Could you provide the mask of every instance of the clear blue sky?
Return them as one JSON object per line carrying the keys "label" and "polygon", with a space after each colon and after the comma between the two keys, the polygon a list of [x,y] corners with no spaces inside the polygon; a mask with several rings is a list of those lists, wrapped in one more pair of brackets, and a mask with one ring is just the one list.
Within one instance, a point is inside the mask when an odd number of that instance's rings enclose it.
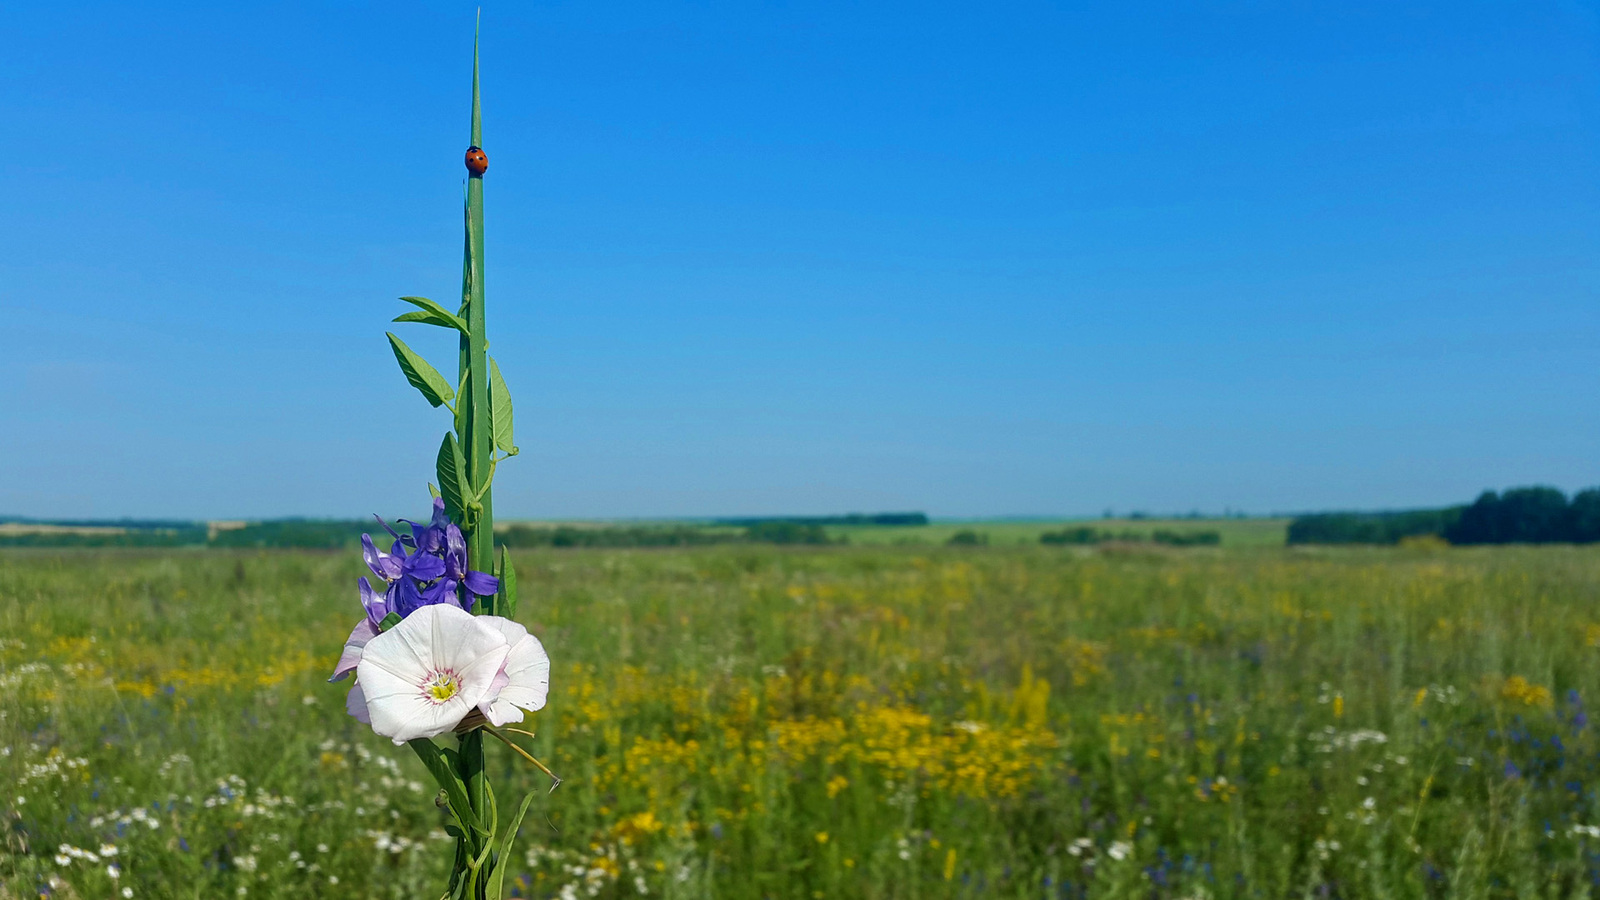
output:
{"label": "clear blue sky", "polygon": [[[489,324],[492,342],[517,401],[521,457],[501,467],[496,505],[516,518],[920,510],[947,516],[1185,510],[1403,507],[1466,500],[1484,488],[1539,482],[1571,489],[1600,482],[1600,23],[1592,3],[1370,3],[990,4],[487,4],[483,18]],[[382,335],[402,293],[449,299],[458,289],[473,5],[101,4],[6,4],[0,26],[0,514],[44,516],[344,516],[419,508],[444,419],[403,384]],[[443,364],[453,353],[441,331],[397,326]]]}

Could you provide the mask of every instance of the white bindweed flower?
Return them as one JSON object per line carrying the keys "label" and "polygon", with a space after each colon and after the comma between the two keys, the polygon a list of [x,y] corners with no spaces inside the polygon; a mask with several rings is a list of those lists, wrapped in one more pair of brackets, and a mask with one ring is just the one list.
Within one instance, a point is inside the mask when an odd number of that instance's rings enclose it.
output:
{"label": "white bindweed flower", "polygon": [[355,686],[349,700],[351,714],[370,723],[376,733],[390,738],[397,745],[413,739],[432,737],[452,730],[471,711],[490,696],[511,648],[500,630],[451,604],[435,604],[418,609],[388,631],[373,637],[362,649]]}
{"label": "white bindweed flower", "polygon": [[523,626],[511,620],[497,616],[484,616],[479,619],[497,630],[506,640],[510,648],[505,662],[497,676],[493,691],[479,706],[486,719],[496,726],[524,720],[523,710],[536,711],[545,705],[549,687],[550,661],[542,643]]}

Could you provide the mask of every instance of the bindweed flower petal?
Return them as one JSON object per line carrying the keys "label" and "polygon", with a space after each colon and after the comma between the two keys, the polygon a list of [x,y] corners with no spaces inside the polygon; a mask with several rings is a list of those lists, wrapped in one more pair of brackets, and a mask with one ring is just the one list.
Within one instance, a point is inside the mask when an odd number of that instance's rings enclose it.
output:
{"label": "bindweed flower petal", "polygon": [[368,618],[363,618],[355,627],[348,638],[329,682],[340,680],[356,669],[359,663],[366,645],[379,634],[377,626]]}
{"label": "bindweed flower petal", "polygon": [[518,623],[499,616],[481,616],[478,620],[493,628],[508,642],[509,652],[488,697],[479,705],[479,709],[494,726],[523,721],[523,710],[535,711],[545,706],[549,685],[550,662],[542,643]]}
{"label": "bindweed flower petal", "polygon": [[431,737],[451,730],[486,698],[511,649],[501,630],[451,604],[436,604],[420,608],[391,629],[370,640],[363,649],[356,673],[373,730],[398,744],[420,737]]}

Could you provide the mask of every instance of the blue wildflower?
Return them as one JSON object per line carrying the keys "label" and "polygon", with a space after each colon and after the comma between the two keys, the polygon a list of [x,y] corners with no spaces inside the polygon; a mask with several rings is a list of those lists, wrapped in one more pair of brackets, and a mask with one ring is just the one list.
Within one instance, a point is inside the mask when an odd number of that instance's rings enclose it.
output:
{"label": "blue wildflower", "polygon": [[330,681],[337,681],[356,669],[364,645],[379,633],[382,621],[392,613],[403,619],[425,606],[445,603],[470,612],[479,596],[491,596],[499,590],[498,578],[469,568],[467,548],[459,527],[449,520],[442,499],[434,499],[432,519],[426,524],[403,520],[412,533],[403,536],[378,517],[378,522],[394,539],[388,552],[380,551],[370,535],[362,534],[362,556],[372,574],[384,585],[381,591],[365,576],[358,579],[358,595],[366,617],[352,630]]}

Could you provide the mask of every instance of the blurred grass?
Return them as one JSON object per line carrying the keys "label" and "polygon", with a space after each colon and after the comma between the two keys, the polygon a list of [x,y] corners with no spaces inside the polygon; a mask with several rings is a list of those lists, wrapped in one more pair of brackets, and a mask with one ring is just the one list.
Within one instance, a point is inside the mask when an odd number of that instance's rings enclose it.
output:
{"label": "blurred grass", "polygon": [[[1600,549],[1561,547],[1448,550],[1000,546],[981,548],[725,546],[663,551],[537,551],[518,554],[524,621],[545,640],[555,662],[550,707],[530,719],[534,750],[569,781],[536,804],[517,849],[520,896],[953,897],[966,895],[1108,897],[1568,897],[1584,895],[1600,876],[1596,743],[1585,709],[1598,687]],[[450,851],[423,772],[412,758],[343,715],[343,688],[322,681],[358,611],[352,587],[361,562],[349,552],[8,551],[0,555],[0,769],[7,840],[0,858],[0,897],[233,897],[437,897]],[[492,761],[503,808],[544,781],[501,753]]]}

